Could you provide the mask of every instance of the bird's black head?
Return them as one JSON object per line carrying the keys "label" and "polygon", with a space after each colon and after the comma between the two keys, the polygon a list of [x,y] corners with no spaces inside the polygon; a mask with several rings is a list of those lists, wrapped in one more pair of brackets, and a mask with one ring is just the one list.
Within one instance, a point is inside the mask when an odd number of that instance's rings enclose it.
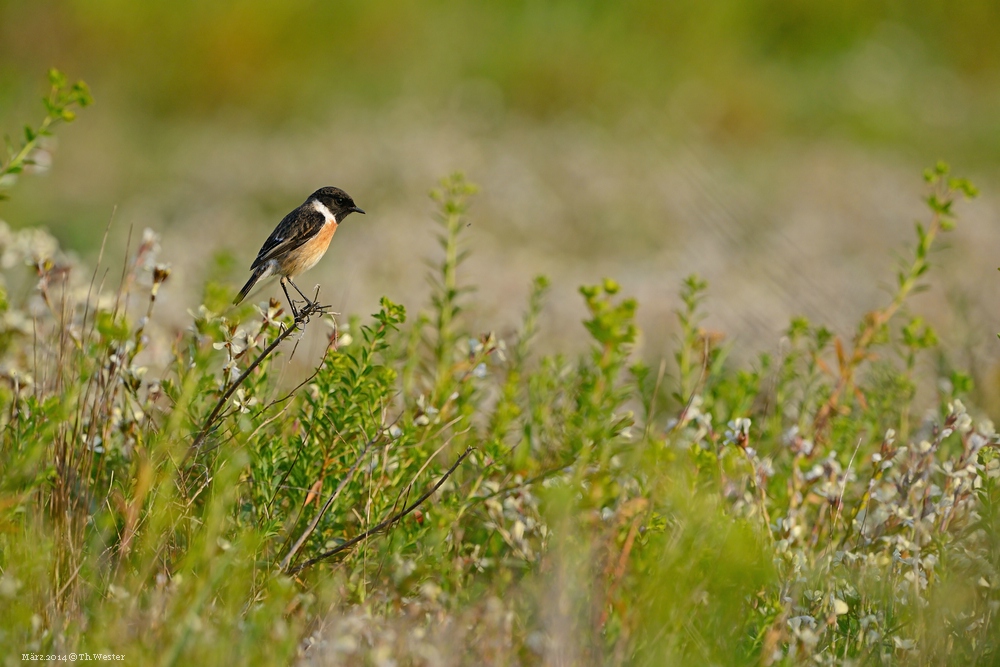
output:
{"label": "bird's black head", "polygon": [[313,193],[309,199],[319,201],[335,216],[338,223],[342,221],[346,216],[353,212],[364,214],[366,212],[358,207],[347,193],[336,187],[329,186],[321,188]]}

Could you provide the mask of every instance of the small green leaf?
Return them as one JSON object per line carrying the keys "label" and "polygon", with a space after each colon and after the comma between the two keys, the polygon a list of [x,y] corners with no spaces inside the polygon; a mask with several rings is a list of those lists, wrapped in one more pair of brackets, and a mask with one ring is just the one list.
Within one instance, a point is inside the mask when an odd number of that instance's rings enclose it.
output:
{"label": "small green leaf", "polygon": [[110,341],[123,341],[129,337],[129,327],[123,318],[115,318],[113,314],[109,312],[103,311],[98,314],[96,319],[97,329],[103,339]]}
{"label": "small green leaf", "polygon": [[48,73],[48,77],[51,85],[55,88],[61,88],[65,87],[67,83],[67,79],[65,75],[57,69],[51,68]]}
{"label": "small green leaf", "polygon": [[89,106],[94,101],[88,85],[84,81],[80,81],[73,85],[72,95],[76,102],[82,107]]}
{"label": "small green leaf", "polygon": [[974,387],[974,383],[973,379],[970,375],[954,369],[950,376],[950,380],[953,392],[956,395],[962,395],[970,393]]}

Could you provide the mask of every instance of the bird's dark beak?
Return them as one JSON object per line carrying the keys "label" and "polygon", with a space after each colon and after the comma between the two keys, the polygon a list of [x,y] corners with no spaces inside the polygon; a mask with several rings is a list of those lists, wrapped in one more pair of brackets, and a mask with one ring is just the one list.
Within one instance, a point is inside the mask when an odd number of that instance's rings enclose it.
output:
{"label": "bird's dark beak", "polygon": [[356,212],[361,214],[365,214],[365,211],[359,207],[355,206],[354,206],[349,209],[349,210],[353,212]]}

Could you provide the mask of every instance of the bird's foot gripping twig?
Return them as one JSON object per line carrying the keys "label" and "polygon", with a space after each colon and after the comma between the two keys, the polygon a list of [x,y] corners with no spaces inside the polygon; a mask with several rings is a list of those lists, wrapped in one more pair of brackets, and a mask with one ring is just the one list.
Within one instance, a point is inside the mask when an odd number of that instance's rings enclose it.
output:
{"label": "bird's foot gripping twig", "polygon": [[[312,315],[329,313],[332,306],[328,305],[321,305],[318,301],[319,287],[317,286],[313,299],[311,299],[304,294],[290,278],[285,277],[281,279],[281,285],[291,310],[296,325],[307,323]],[[302,298],[303,307],[299,308],[295,305],[301,301],[292,298],[289,293],[286,286],[286,282],[291,285]]]}
{"label": "bird's foot gripping twig", "polygon": [[331,305],[325,305],[321,304],[316,301],[308,300],[300,307],[296,308],[295,302],[290,301],[294,320],[293,324],[293,328],[308,323],[314,315],[333,314]]}
{"label": "bird's foot gripping twig", "polygon": [[[297,329],[304,333],[306,325],[310,322],[312,317],[318,315],[339,315],[339,313],[334,312],[331,305],[324,305],[319,302],[318,298],[320,289],[317,284],[313,298],[311,299],[304,297],[304,301],[294,300],[290,298],[288,300],[292,310],[293,320],[290,329],[293,330]],[[296,305],[300,303],[304,304],[300,308]]]}

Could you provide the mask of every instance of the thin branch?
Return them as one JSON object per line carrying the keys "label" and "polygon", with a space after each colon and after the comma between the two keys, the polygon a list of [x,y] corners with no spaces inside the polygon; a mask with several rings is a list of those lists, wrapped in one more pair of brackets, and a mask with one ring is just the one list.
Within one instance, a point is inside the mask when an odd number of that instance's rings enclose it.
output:
{"label": "thin branch", "polygon": [[704,387],[704,384],[707,378],[709,365],[710,343],[707,337],[704,340],[704,350],[702,367],[699,379],[687,400],[684,407],[673,426],[667,430],[666,435],[670,434],[684,424],[688,413],[693,404],[695,398]]}
{"label": "thin branch", "polygon": [[[397,498],[392,507],[393,512],[401,500],[404,505],[409,498],[414,485],[417,479],[421,476],[424,471],[436,458],[441,451],[450,445],[455,437],[462,435],[470,431],[471,427],[454,434],[445,441],[424,463],[414,476],[409,484],[397,495]],[[384,554],[376,573],[380,574],[386,558],[388,554]],[[444,428],[460,420],[460,418],[457,418]],[[391,545],[392,538],[391,534],[388,539]]]}
{"label": "thin branch", "polygon": [[841,490],[839,496],[837,506],[837,512],[830,530],[835,530],[836,524],[840,519],[843,506],[843,501],[850,472],[857,454],[863,442],[863,438],[859,437],[857,445],[852,455],[847,468],[845,472]]}
{"label": "thin branch", "polygon": [[340,482],[334,492],[328,499],[321,510],[316,515],[307,528],[297,540],[279,566],[280,570],[287,570],[292,559],[307,539],[315,530],[319,522],[339,496],[348,483],[353,477],[358,468],[366,456],[371,446],[381,434],[381,430],[376,437],[367,441],[362,451],[355,462]]}
{"label": "thin branch", "polygon": [[198,450],[215,424],[219,415],[231,397],[247,378],[273,351],[284,340],[301,327],[304,331],[304,326],[312,315],[321,314],[326,307],[313,302],[305,305],[297,314],[291,326],[280,333],[254,360],[220,398],[192,443],[182,461],[181,466]]}
{"label": "thin branch", "polygon": [[287,571],[287,575],[294,575],[311,566],[321,561],[332,557],[350,548],[369,537],[384,530],[404,518],[434,494],[455,471],[459,466],[474,450],[474,446],[470,445],[458,458],[435,485],[402,511],[385,520],[372,528],[340,545],[309,560]]}

